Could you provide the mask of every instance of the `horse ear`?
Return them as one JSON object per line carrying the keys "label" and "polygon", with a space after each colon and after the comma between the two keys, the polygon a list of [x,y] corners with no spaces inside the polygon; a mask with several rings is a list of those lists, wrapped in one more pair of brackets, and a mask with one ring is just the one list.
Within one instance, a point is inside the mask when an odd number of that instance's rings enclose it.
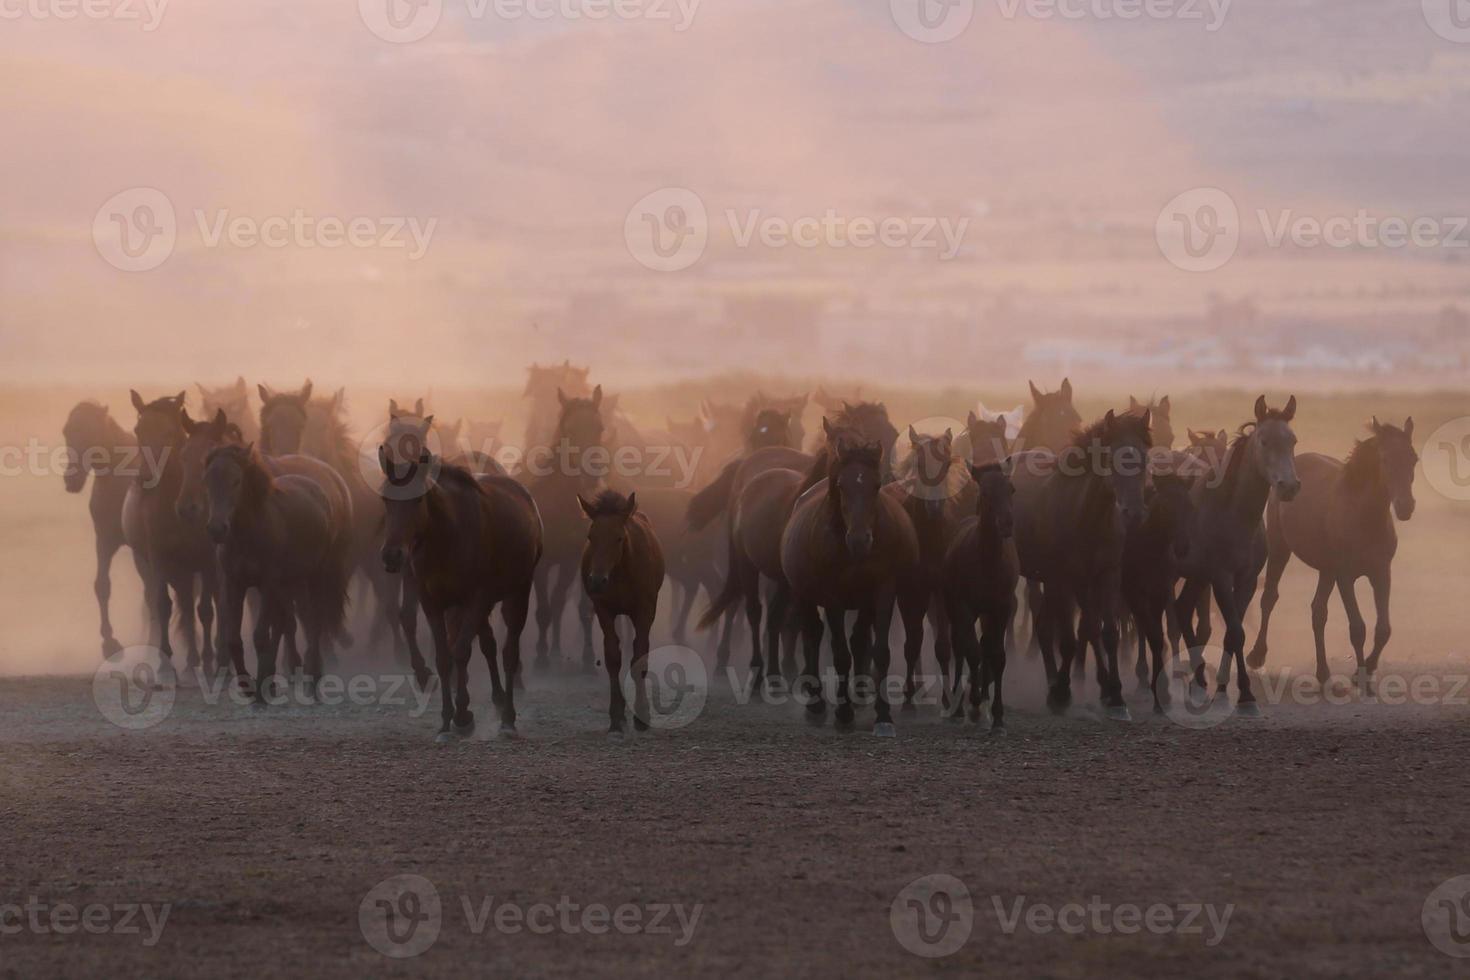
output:
{"label": "horse ear", "polygon": [[1165,394],[1158,402],[1156,407],[1161,410],[1161,414],[1166,417],[1168,417],[1171,410],[1170,400],[1169,395]]}
{"label": "horse ear", "polygon": [[912,424],[910,424],[908,433],[911,444],[917,445],[920,440],[920,436],[917,432]]}
{"label": "horse ear", "polygon": [[600,384],[594,388],[591,399],[592,404],[594,408],[600,408],[603,397],[603,392]]}
{"label": "horse ear", "polygon": [[1034,381],[1028,380],[1028,385],[1033,402],[1039,404],[1042,398],[1042,392],[1035,386]]}
{"label": "horse ear", "polygon": [[181,423],[187,435],[192,435],[196,427],[196,423],[191,419],[186,407],[181,412]]}
{"label": "horse ear", "polygon": [[1069,378],[1063,378],[1059,392],[1068,403],[1071,403],[1073,399],[1073,392]]}
{"label": "horse ear", "polygon": [[415,406],[415,414],[421,417],[424,415],[425,406],[424,405],[424,399],[420,397],[416,399]]}
{"label": "horse ear", "polygon": [[1113,428],[1116,419],[1115,412],[1111,409],[1109,409],[1104,417],[1104,424],[1107,429]]}
{"label": "horse ear", "polygon": [[834,433],[831,425],[825,414],[822,418],[822,425],[823,431],[829,442],[832,438]]}
{"label": "horse ear", "polygon": [[953,432],[951,427],[947,427],[943,436],[944,440],[948,443],[953,443]]}
{"label": "horse ear", "polygon": [[1291,395],[1286,406],[1282,412],[1282,416],[1283,420],[1289,423],[1293,420],[1297,406],[1295,395]]}
{"label": "horse ear", "polygon": [[1268,409],[1264,393],[1256,401],[1254,407],[1254,413],[1256,421],[1263,421],[1266,417]]}
{"label": "horse ear", "polygon": [[257,392],[260,399],[263,404],[270,401],[273,397],[273,393],[262,383],[257,383]]}
{"label": "horse ear", "polygon": [[1130,411],[1134,410],[1140,407],[1140,404],[1134,396],[1130,394],[1129,397],[1129,407]]}
{"label": "horse ear", "polygon": [[575,495],[579,504],[584,514],[589,520],[593,518],[593,510],[586,500],[579,494]]}
{"label": "horse ear", "polygon": [[313,382],[308,378],[299,393],[299,398],[303,403],[309,400],[313,390]]}
{"label": "horse ear", "polygon": [[1407,417],[1403,426],[1403,432],[1407,438],[1412,438],[1414,427],[1414,421],[1412,416]]}
{"label": "horse ear", "polygon": [[1228,436],[1225,428],[1218,431],[1216,438],[1223,443],[1228,441]]}
{"label": "horse ear", "polygon": [[146,405],[139,393],[135,390],[130,390],[130,396],[133,407],[141,414],[144,410]]}
{"label": "horse ear", "polygon": [[420,433],[421,437],[427,436],[427,435],[433,426],[434,416],[430,415],[422,420],[420,427]]}
{"label": "horse ear", "polygon": [[845,414],[850,415],[854,412],[853,406],[850,405],[847,400],[843,399],[842,402],[842,409]]}
{"label": "horse ear", "polygon": [[395,398],[390,397],[389,410],[390,419],[396,419],[400,413],[400,409]]}
{"label": "horse ear", "polygon": [[627,498],[625,509],[625,514],[630,517],[637,511],[636,498],[636,492],[630,492]]}
{"label": "horse ear", "polygon": [[238,375],[236,383],[236,389],[243,398],[247,395],[248,387],[243,375]]}
{"label": "horse ear", "polygon": [[1145,408],[1141,417],[1143,427],[1147,430],[1151,428],[1152,414],[1152,409]]}
{"label": "horse ear", "polygon": [[196,382],[196,387],[201,395],[201,399],[208,399],[208,392],[201,383]]}
{"label": "horse ear", "polygon": [[968,414],[967,419],[967,428],[975,426],[978,420],[975,413],[972,409]]}
{"label": "horse ear", "polygon": [[1381,426],[1375,414],[1370,417],[1369,429],[1376,435],[1381,431]]}
{"label": "horse ear", "polygon": [[218,408],[214,418],[210,423],[217,429],[222,431],[227,424],[227,417],[223,408]]}
{"label": "horse ear", "polygon": [[378,447],[378,458],[379,464],[385,476],[392,476],[390,465],[388,460],[387,447],[384,443]]}

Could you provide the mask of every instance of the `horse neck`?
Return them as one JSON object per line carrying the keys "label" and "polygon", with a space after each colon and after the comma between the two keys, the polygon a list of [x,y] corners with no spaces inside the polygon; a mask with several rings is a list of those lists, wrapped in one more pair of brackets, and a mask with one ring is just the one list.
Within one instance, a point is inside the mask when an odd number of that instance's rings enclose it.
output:
{"label": "horse neck", "polygon": [[982,567],[993,567],[1003,553],[1006,540],[1000,533],[993,513],[982,506],[977,515],[977,549]]}
{"label": "horse neck", "polygon": [[240,529],[252,528],[257,525],[267,506],[274,488],[274,479],[259,457],[252,456],[242,459],[242,494],[237,504],[233,524]]}
{"label": "horse neck", "polygon": [[[1339,476],[1344,493],[1362,510],[1374,514],[1387,511],[1391,503],[1391,495],[1383,472],[1382,459],[1376,436],[1368,440],[1354,451],[1354,457],[1361,453],[1371,453],[1371,458],[1352,459]],[[1355,465],[1364,468],[1371,467],[1371,472],[1349,474],[1349,468]]]}
{"label": "horse neck", "polygon": [[[116,475],[117,469],[133,455],[137,447],[136,437],[126,430],[108,414],[100,422],[100,433],[91,440],[93,447],[101,450],[107,458],[100,463],[105,473],[97,474],[95,465],[88,467],[97,476]],[[90,462],[84,453],[83,460]]]}
{"label": "horse neck", "polygon": [[1221,487],[1229,504],[1229,509],[1245,524],[1252,526],[1261,520],[1270,491],[1270,486],[1267,480],[1249,464],[1248,455],[1257,433],[1253,433],[1237,443],[1231,454],[1241,453],[1239,461],[1226,458],[1226,478]]}

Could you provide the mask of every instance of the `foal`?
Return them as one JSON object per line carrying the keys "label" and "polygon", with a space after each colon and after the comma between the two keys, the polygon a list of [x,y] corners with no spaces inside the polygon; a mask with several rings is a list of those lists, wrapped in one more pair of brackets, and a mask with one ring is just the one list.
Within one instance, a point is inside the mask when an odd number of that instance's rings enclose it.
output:
{"label": "foal", "polygon": [[636,492],[625,497],[613,490],[603,490],[591,503],[579,495],[578,502],[591,524],[579,566],[582,582],[603,632],[604,661],[610,687],[610,733],[622,733],[627,710],[621,684],[621,646],[616,627],[617,616],[628,616],[634,627],[633,658],[629,668],[635,679],[634,729],[647,731],[650,716],[647,694],[647,676],[650,630],[657,611],[658,596],[664,579],[664,557],[649,520],[637,511]]}
{"label": "foal", "polygon": [[[1365,694],[1372,694],[1372,678],[1391,633],[1389,613],[1391,566],[1398,542],[1393,517],[1405,522],[1413,516],[1415,502],[1412,489],[1418,457],[1412,445],[1413,419],[1407,419],[1402,428],[1371,421],[1371,437],[1356,444],[1345,462],[1319,454],[1301,454],[1295,459],[1302,492],[1292,501],[1274,499],[1267,504],[1267,534],[1269,551],[1259,633],[1246,663],[1257,668],[1266,661],[1269,620],[1279,597],[1278,582],[1293,554],[1319,573],[1318,584],[1311,608],[1319,682],[1325,683],[1331,675],[1326,659],[1324,635],[1329,594],[1337,587],[1348,619],[1350,639],[1356,656],[1359,682]],[[1373,648],[1365,661],[1366,628],[1354,591],[1357,578],[1367,576],[1373,591],[1376,614]]]}
{"label": "foal", "polygon": [[136,447],[136,439],[112,419],[107,408],[95,402],[83,401],[73,408],[63,428],[67,451],[64,485],[68,493],[81,493],[90,473],[94,479],[89,499],[89,510],[94,530],[96,561],[94,592],[99,607],[102,654],[110,657],[124,648],[115,637],[110,619],[111,567],[115,554],[125,543],[122,518],[124,502],[131,482],[127,473],[120,472]]}

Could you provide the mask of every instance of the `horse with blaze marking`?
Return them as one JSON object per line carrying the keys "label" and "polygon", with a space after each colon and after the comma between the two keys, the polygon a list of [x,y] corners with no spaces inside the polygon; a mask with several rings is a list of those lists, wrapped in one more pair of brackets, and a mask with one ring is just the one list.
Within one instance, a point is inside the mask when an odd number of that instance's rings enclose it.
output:
{"label": "horse with blaze marking", "polygon": [[636,492],[625,497],[615,490],[604,490],[590,502],[578,495],[578,503],[590,524],[580,562],[580,576],[602,631],[604,663],[610,687],[609,713],[611,733],[622,733],[626,714],[626,704],[621,685],[622,649],[616,626],[618,616],[627,616],[634,628],[633,655],[629,667],[635,683],[634,728],[638,731],[648,730],[650,717],[647,690],[647,676],[651,626],[656,615],[658,599],[665,571],[662,549],[650,523],[638,510]]}

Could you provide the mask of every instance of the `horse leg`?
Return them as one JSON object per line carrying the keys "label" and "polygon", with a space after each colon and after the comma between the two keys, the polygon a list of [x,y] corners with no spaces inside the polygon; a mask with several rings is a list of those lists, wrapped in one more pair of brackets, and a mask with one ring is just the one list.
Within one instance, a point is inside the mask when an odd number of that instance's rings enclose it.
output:
{"label": "horse leg", "polygon": [[891,736],[896,734],[892,723],[891,710],[888,694],[888,685],[891,659],[889,638],[891,629],[896,597],[892,590],[885,590],[879,594],[865,611],[859,614],[860,621],[866,616],[871,623],[872,644],[869,657],[871,682],[874,689],[876,716],[874,734],[878,736]]}
{"label": "horse leg", "polygon": [[953,656],[952,636],[948,620],[948,608],[937,588],[930,599],[929,617],[933,624],[935,639],[935,655],[940,671],[941,713],[950,707],[951,667]]}
{"label": "horse leg", "polygon": [[[1046,606],[1044,593],[1041,593],[1042,607],[1030,611],[1032,626],[1032,636],[1039,646],[1043,662],[1046,682],[1049,688],[1055,683],[1058,667],[1056,660],[1056,637],[1051,617],[1051,610]],[[1027,603],[1029,607],[1030,591],[1028,587]]]}
{"label": "horse leg", "polygon": [[1357,600],[1354,578],[1350,572],[1338,577],[1337,586],[1348,622],[1350,641],[1353,647],[1357,666],[1357,676],[1360,687],[1366,697],[1366,683],[1367,675],[1365,663],[1366,624]]}
{"label": "horse leg", "polygon": [[[1121,676],[1118,659],[1120,632],[1116,598],[1118,594],[1116,579],[1104,586],[1099,610],[1094,612],[1094,642],[1100,641],[1100,646],[1094,646],[1099,654],[1099,674],[1107,677],[1102,682],[1103,697],[1108,717],[1118,720],[1129,720],[1129,714],[1123,694]],[[1105,653],[1106,663],[1101,662]]]}
{"label": "horse leg", "polygon": [[656,599],[654,604],[633,619],[634,632],[632,661],[630,665],[630,672],[633,678],[635,691],[634,698],[633,725],[636,732],[648,731],[651,717],[648,693],[648,675],[651,628],[655,617]]}
{"label": "horse leg", "polygon": [[1045,588],[1041,582],[1027,579],[1025,583],[1026,602],[1024,608],[1030,623],[1030,635],[1028,639],[1028,652],[1033,655],[1040,649],[1045,650],[1039,635],[1040,621],[1045,617]]}
{"label": "horse leg", "polygon": [[750,690],[756,690],[761,681],[764,662],[761,645],[763,607],[760,586],[760,573],[753,563],[731,548],[730,574],[740,577],[741,590],[745,598],[745,612],[751,632]]}
{"label": "horse leg", "polygon": [[1312,620],[1316,657],[1316,674],[1319,684],[1325,685],[1331,676],[1326,656],[1325,639],[1325,629],[1328,617],[1328,607],[1330,595],[1336,583],[1331,575],[1324,571],[1319,573],[1319,578],[1311,605]]}
{"label": "horse leg", "polygon": [[791,599],[789,587],[783,582],[776,581],[772,590],[766,616],[766,664],[764,676],[768,689],[773,687],[782,676],[779,656],[782,635],[790,611]]}
{"label": "horse leg", "polygon": [[[991,699],[991,734],[999,735],[1005,732],[1005,711],[1002,694],[1004,673],[1006,664],[1005,625],[1010,618],[1008,609],[1003,612],[992,609],[981,615],[981,639],[979,647],[983,653],[985,685],[994,689]],[[972,703],[974,699],[974,683],[972,679]],[[973,645],[974,634],[972,626],[970,633]]]}
{"label": "horse leg", "polygon": [[1181,651],[1182,641],[1182,631],[1179,621],[1179,611],[1176,603],[1178,583],[1177,579],[1168,584],[1167,592],[1163,607],[1164,629],[1173,660],[1177,660]]}
{"label": "horse leg", "polygon": [[1279,583],[1285,568],[1291,557],[1291,552],[1284,542],[1279,546],[1272,540],[1265,572],[1266,579],[1260,602],[1260,623],[1255,641],[1246,661],[1251,668],[1258,668],[1264,665],[1268,650],[1267,636],[1272,613],[1279,599]]}
{"label": "horse leg", "polygon": [[965,710],[960,693],[963,689],[962,678],[965,672],[960,665],[968,667],[970,716],[972,721],[978,722],[980,717],[980,706],[984,699],[981,678],[981,652],[975,633],[977,614],[969,601],[952,595],[949,601],[948,617],[951,636],[951,644],[956,656],[956,665],[953,682],[954,689],[944,716],[953,721],[963,721]]}
{"label": "horse leg", "polygon": [[477,632],[481,653],[485,660],[490,675],[492,690],[492,704],[498,713],[502,710],[504,695],[497,645],[489,614],[479,624]]}
{"label": "horse leg", "polygon": [[673,586],[674,618],[672,634],[675,643],[682,646],[687,645],[688,639],[688,622],[700,588],[700,580],[695,576],[688,581],[672,579]]}
{"label": "horse leg", "polygon": [[110,607],[111,585],[110,569],[116,553],[122,543],[110,537],[99,536],[95,541],[96,564],[96,572],[94,580],[94,592],[99,608],[102,653],[104,657],[110,657],[122,650],[123,646],[115,637],[110,618]]}
{"label": "horse leg", "polygon": [[[1234,595],[1235,607],[1239,612],[1243,623],[1244,612],[1249,609],[1255,595],[1257,584],[1257,575],[1242,575],[1235,583]],[[1219,679],[1219,689],[1223,690],[1228,684],[1232,663],[1239,660],[1239,668],[1243,673],[1246,669],[1244,657],[1244,637],[1242,636],[1241,649],[1235,652],[1234,657],[1225,657],[1222,661],[1222,670]]]}
{"label": "horse leg", "polygon": [[924,595],[916,590],[905,590],[898,600],[899,612],[904,628],[905,677],[901,711],[907,714],[917,711],[914,701],[917,688],[916,676],[920,659],[924,632]]}
{"label": "horse leg", "polygon": [[1238,597],[1235,583],[1226,574],[1220,573],[1212,583],[1214,596],[1226,626],[1220,672],[1224,674],[1226,663],[1233,658],[1241,659],[1242,665],[1237,677],[1238,698],[1236,711],[1241,714],[1252,715],[1259,712],[1251,689],[1249,675],[1243,664],[1245,635],[1242,619],[1242,610],[1237,601]]}
{"label": "horse leg", "polygon": [[212,560],[206,563],[200,577],[201,585],[197,608],[200,623],[202,640],[202,658],[205,672],[211,677],[215,676],[222,664],[218,662],[219,648],[215,629],[216,619],[216,607],[219,597],[219,588],[217,563]]}
{"label": "horse leg", "polygon": [[531,593],[531,587],[528,583],[519,593],[504,601],[501,606],[502,615],[506,628],[504,648],[502,654],[506,683],[500,717],[500,735],[513,735],[516,729],[516,714],[514,695],[521,674],[520,645],[522,635],[528,616]]}
{"label": "horse leg", "polygon": [[556,651],[559,660],[562,659],[562,636],[564,613],[569,593],[574,579],[579,578],[577,566],[570,562],[561,562],[556,582],[552,588],[548,611],[551,627],[552,648]]}
{"label": "horse leg", "polygon": [[1186,648],[1189,654],[1192,674],[1191,684],[1203,689],[1207,687],[1204,678],[1200,639],[1195,628],[1194,617],[1200,602],[1200,597],[1206,586],[1205,580],[1191,577],[1185,579],[1175,601],[1178,614],[1178,621]]}
{"label": "horse leg", "polygon": [[845,628],[845,611],[835,607],[824,607],[823,611],[832,646],[834,665],[837,680],[835,699],[835,727],[840,731],[852,731],[855,713],[850,697],[849,687],[852,664],[852,654]]}
{"label": "horse leg", "polygon": [[578,603],[579,620],[582,628],[583,647],[582,656],[582,667],[584,673],[592,673],[595,667],[595,654],[592,635],[593,609],[591,597],[583,590]]}
{"label": "horse leg", "polygon": [[1210,602],[1210,589],[1202,588],[1199,595],[1195,612],[1197,618],[1196,633],[1196,644],[1201,647],[1208,646],[1213,633],[1213,623]]}
{"label": "horse leg", "polygon": [[418,641],[418,626],[420,603],[417,582],[408,568],[401,571],[401,599],[399,609],[401,631],[409,652],[410,666],[416,683],[421,690],[427,687],[429,679],[429,672]]}
{"label": "horse leg", "polygon": [[1071,684],[1071,669],[1073,660],[1077,653],[1078,640],[1074,630],[1075,613],[1072,597],[1054,583],[1048,585],[1044,592],[1047,610],[1045,615],[1060,647],[1061,661],[1056,667],[1055,674],[1048,692],[1047,703],[1054,713],[1064,713],[1072,701]]}
{"label": "horse leg", "polygon": [[623,733],[626,714],[626,705],[621,683],[621,648],[616,626],[616,615],[599,606],[595,611],[603,636],[603,660],[609,684],[609,733],[619,734]]}
{"label": "horse leg", "polygon": [[453,692],[453,661],[443,609],[432,609],[426,604],[424,608],[425,617],[428,622],[435,650],[437,675],[439,680],[441,699],[441,725],[435,740],[442,743],[452,741],[451,723],[454,713]]}
{"label": "horse leg", "polygon": [[245,684],[248,677],[245,663],[243,637],[243,618],[245,598],[245,589],[228,575],[224,584],[224,602],[219,618],[221,635],[217,643],[222,651],[227,651],[238,684]]}
{"label": "horse leg", "polygon": [[171,635],[171,626],[173,611],[173,603],[167,578],[159,571],[155,580],[153,597],[155,623],[159,631],[159,650],[160,654],[159,675],[160,682],[176,677],[176,672],[172,664],[173,653]]}
{"label": "horse leg", "polygon": [[550,630],[553,616],[549,600],[549,579],[553,565],[549,562],[543,561],[538,563],[533,576],[533,584],[536,601],[536,614],[538,633],[534,666],[537,671],[545,671],[549,665],[549,653],[548,634]]}
{"label": "horse leg", "polygon": [[1365,665],[1366,670],[1365,689],[1370,696],[1373,692],[1373,676],[1377,669],[1381,655],[1392,633],[1390,616],[1391,568],[1386,562],[1381,568],[1369,573],[1368,578],[1373,592],[1376,616],[1373,647]]}
{"label": "horse leg", "polygon": [[802,602],[798,610],[798,616],[801,622],[804,664],[802,673],[795,679],[799,702],[804,697],[808,721],[821,724],[827,708],[821,686],[820,669],[820,654],[823,635],[823,622],[816,607]]}

